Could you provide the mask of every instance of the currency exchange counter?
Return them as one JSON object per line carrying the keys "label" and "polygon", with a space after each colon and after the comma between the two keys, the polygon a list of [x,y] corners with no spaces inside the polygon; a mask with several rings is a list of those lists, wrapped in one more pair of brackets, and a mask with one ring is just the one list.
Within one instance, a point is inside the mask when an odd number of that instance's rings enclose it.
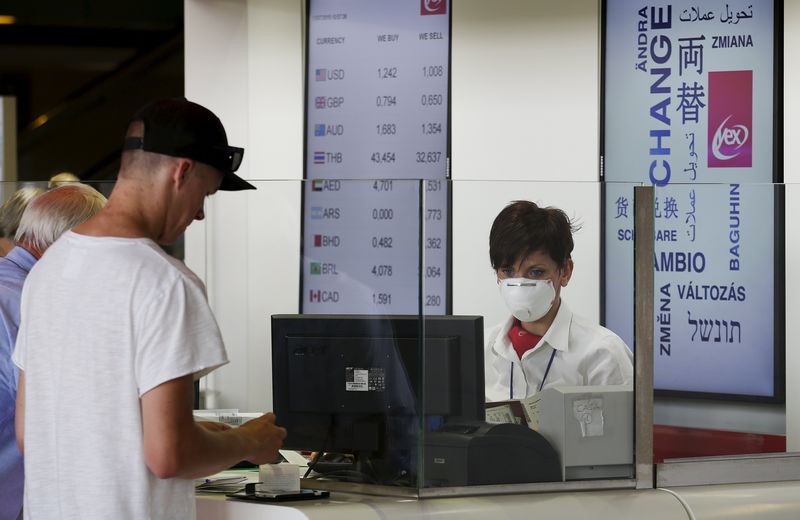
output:
{"label": "currency exchange counter", "polygon": [[716,520],[725,519],[794,520],[800,517],[800,481],[773,483],[693,486],[664,489],[592,491],[572,491],[472,497],[414,499],[361,495],[348,493],[332,493],[328,500],[269,504],[231,501],[219,496],[197,496],[197,520],[300,520],[334,520],[453,519],[466,520],[492,518],[508,520],[540,518],[611,520],[641,519],[654,520]]}

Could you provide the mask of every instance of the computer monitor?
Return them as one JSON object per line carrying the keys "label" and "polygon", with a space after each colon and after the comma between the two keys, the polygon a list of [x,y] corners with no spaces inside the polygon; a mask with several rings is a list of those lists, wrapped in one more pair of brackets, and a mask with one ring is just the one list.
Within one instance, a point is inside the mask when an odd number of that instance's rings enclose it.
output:
{"label": "computer monitor", "polygon": [[287,449],[351,453],[364,462],[368,458],[379,483],[392,484],[398,474],[407,480],[414,478],[421,431],[431,431],[445,421],[484,420],[483,318],[478,316],[279,315],[273,315],[272,320],[273,404],[278,423],[289,430],[283,446]]}

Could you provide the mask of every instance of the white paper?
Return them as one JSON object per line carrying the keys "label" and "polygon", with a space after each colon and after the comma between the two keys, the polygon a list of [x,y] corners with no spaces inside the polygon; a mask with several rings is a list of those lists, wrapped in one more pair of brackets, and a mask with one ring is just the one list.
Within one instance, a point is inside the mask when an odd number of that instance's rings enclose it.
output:
{"label": "white paper", "polygon": [[537,393],[520,401],[525,415],[528,426],[532,429],[538,431],[539,426],[541,394]]}
{"label": "white paper", "polygon": [[260,490],[269,491],[294,492],[300,490],[300,481],[298,467],[293,464],[284,463],[280,464],[266,464],[259,466]]}
{"label": "white paper", "polygon": [[496,406],[489,408],[488,406],[485,410],[486,418],[486,422],[491,424],[516,423],[516,419],[509,404],[505,404],[503,405]]}
{"label": "white paper", "polygon": [[283,457],[289,464],[293,464],[298,466],[307,467],[308,461],[302,454],[296,451],[290,450],[278,450]]}
{"label": "white paper", "polygon": [[575,400],[573,403],[573,413],[581,428],[581,433],[583,437],[601,436],[604,434],[603,398],[591,398],[593,399]]}

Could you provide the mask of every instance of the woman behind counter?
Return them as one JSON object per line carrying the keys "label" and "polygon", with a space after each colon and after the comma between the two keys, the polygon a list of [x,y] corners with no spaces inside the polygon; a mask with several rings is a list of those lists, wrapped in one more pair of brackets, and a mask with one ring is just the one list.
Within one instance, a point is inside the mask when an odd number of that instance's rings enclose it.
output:
{"label": "woman behind counter", "polygon": [[622,340],[610,330],[573,313],[561,299],[561,288],[568,285],[574,266],[571,254],[574,246],[572,234],[577,229],[562,210],[550,207],[543,208],[530,201],[515,201],[504,208],[495,219],[490,232],[489,249],[491,265],[495,271],[500,291],[511,316],[504,322],[487,331],[485,351],[486,401],[497,401],[529,397],[549,386],[572,385],[619,385],[632,383],[632,353]]}

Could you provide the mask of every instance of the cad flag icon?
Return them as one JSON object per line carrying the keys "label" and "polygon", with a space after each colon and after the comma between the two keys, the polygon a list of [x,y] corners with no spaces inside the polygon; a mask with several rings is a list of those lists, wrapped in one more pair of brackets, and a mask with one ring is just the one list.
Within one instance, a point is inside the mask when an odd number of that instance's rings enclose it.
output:
{"label": "cad flag icon", "polygon": [[314,135],[317,137],[321,137],[325,136],[326,125],[324,124],[316,124],[315,126]]}
{"label": "cad flag icon", "polygon": [[321,302],[321,290],[310,290],[309,293],[309,298],[310,302]]}
{"label": "cad flag icon", "polygon": [[324,180],[320,179],[317,179],[312,181],[312,191],[316,192],[320,192],[324,190]]}
{"label": "cad flag icon", "polygon": [[447,0],[421,0],[421,15],[441,15],[447,13]]}
{"label": "cad flag icon", "polygon": [[708,168],[729,167],[751,167],[753,151],[752,143],[753,97],[753,77],[752,70],[739,70],[733,71],[709,72],[708,77]]}
{"label": "cad flag icon", "polygon": [[314,164],[325,164],[325,152],[323,151],[315,151],[313,157]]}
{"label": "cad flag icon", "polygon": [[315,70],[315,81],[326,81],[327,69],[323,68],[319,68]]}

